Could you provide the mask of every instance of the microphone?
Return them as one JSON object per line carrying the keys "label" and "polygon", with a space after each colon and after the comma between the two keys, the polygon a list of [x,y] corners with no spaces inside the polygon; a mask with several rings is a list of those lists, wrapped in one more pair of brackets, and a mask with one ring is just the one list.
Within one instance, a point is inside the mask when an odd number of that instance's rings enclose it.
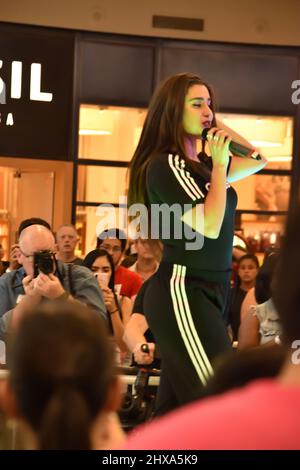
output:
{"label": "microphone", "polygon": [[[229,149],[232,153],[234,155],[241,157],[247,158],[251,158],[257,160],[261,160],[262,158],[260,154],[256,151],[245,146],[232,140],[229,145]],[[201,135],[201,139],[206,141],[207,139],[207,134],[209,130],[209,128],[204,128]]]}

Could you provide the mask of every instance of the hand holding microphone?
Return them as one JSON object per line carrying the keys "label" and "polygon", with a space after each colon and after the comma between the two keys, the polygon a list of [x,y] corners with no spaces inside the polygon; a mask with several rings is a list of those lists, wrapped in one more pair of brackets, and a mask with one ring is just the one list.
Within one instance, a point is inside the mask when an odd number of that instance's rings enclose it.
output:
{"label": "hand holding microphone", "polygon": [[[260,154],[255,150],[245,146],[231,139],[230,140],[229,145],[229,149],[232,154],[243,158],[251,158],[257,160],[262,160],[262,158]],[[217,136],[218,137],[219,132],[217,128],[212,128],[210,129],[206,128],[202,131],[201,138],[202,140],[206,140],[210,141],[209,135],[213,134],[213,138]]]}
{"label": "hand holding microphone", "polygon": [[230,136],[226,131],[216,128],[211,128],[209,129],[205,128],[202,133],[201,139],[208,141],[209,146],[214,167],[222,167],[227,168],[229,161],[229,147],[231,140]]}

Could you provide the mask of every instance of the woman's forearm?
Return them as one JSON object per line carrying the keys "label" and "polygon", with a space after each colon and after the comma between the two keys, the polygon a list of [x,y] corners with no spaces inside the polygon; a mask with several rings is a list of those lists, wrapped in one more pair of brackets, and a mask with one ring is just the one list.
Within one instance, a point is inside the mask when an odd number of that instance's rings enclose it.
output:
{"label": "woman's forearm", "polygon": [[226,174],[227,168],[224,166],[214,166],[212,171],[209,191],[204,204],[204,235],[210,238],[218,238],[223,221],[226,205]]}
{"label": "woman's forearm", "polygon": [[132,314],[131,318],[125,327],[123,339],[131,352],[133,352],[135,348],[138,343],[145,343],[147,342],[145,338],[144,334],[148,327],[145,317],[139,314]]}

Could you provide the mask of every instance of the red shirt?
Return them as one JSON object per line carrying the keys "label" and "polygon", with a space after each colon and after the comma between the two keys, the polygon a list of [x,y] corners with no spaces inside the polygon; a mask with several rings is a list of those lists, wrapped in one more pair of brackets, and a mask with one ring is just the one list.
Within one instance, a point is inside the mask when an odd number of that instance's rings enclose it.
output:
{"label": "red shirt", "polygon": [[132,432],[125,449],[185,450],[244,450],[258,450],[300,449],[299,425],[300,421],[300,386],[288,386],[280,383],[275,380],[259,380],[241,389],[232,391],[220,396],[196,402],[180,409],[163,418],[156,420],[151,424]]}
{"label": "red shirt", "polygon": [[[130,271],[126,268],[120,265],[115,272],[115,287],[117,292],[122,296],[126,296],[130,298],[135,297],[140,289],[142,285],[142,279],[137,273]],[[122,286],[119,289],[118,286]]]}

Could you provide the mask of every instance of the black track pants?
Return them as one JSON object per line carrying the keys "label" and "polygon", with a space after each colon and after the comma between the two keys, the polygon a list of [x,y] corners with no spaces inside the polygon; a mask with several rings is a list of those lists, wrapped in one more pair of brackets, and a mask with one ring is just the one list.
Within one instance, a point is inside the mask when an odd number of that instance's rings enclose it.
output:
{"label": "black track pants", "polygon": [[222,281],[213,282],[214,273],[208,275],[209,281],[199,277],[189,271],[185,266],[162,262],[157,272],[151,279],[145,294],[144,309],[150,328],[154,335],[159,347],[162,360],[164,378],[162,382],[163,390],[158,390],[158,402],[161,396],[166,404],[169,389],[171,408],[176,400],[178,405],[184,404],[200,397],[204,387],[213,373],[213,359],[231,348],[222,314],[225,307],[228,289],[228,276],[224,275]]}

